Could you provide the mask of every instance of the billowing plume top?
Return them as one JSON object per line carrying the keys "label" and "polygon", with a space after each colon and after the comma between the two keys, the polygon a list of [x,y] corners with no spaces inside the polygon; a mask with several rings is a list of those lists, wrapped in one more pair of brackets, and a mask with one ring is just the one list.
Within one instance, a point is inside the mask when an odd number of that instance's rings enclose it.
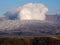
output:
{"label": "billowing plume top", "polygon": [[22,6],[15,9],[13,9],[9,11],[6,13],[5,12],[6,17],[8,17],[10,19],[16,19],[17,18],[21,20],[45,20],[45,14],[48,10],[48,8],[42,4],[38,3],[30,3],[26,4]]}

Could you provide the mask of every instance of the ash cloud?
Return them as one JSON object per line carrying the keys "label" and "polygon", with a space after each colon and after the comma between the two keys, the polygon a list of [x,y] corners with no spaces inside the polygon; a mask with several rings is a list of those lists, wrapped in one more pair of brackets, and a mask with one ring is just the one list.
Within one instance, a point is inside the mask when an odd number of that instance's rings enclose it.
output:
{"label": "ash cloud", "polygon": [[45,5],[38,3],[30,3],[26,4],[17,8],[11,10],[6,13],[5,14],[6,17],[10,19],[14,19],[25,20],[45,20],[45,15],[48,10],[48,9]]}

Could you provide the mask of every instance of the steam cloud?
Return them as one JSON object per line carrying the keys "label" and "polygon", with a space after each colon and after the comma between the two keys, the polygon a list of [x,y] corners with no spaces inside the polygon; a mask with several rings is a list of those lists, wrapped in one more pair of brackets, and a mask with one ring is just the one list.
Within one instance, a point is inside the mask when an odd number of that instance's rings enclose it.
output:
{"label": "steam cloud", "polygon": [[49,10],[42,4],[34,4],[31,3],[24,5],[19,14],[19,17],[22,17],[19,19],[24,20],[45,20],[45,13]]}
{"label": "steam cloud", "polygon": [[17,17],[21,20],[45,20],[45,14],[48,10],[48,8],[42,4],[36,3],[32,4],[34,3],[30,3],[26,4],[18,8],[14,9],[10,11],[9,12],[9,13],[4,14],[8,17],[12,16],[11,17],[13,18],[15,15],[15,19]]}

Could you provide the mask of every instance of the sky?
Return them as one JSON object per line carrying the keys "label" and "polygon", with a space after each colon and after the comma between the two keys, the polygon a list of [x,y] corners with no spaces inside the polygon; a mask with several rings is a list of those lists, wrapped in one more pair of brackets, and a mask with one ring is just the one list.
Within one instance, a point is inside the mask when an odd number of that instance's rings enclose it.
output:
{"label": "sky", "polygon": [[13,8],[21,6],[27,3],[41,3],[45,5],[45,7],[46,5],[49,11],[48,10],[47,14],[60,14],[60,0],[0,0],[0,16],[3,16],[4,14],[5,13],[11,9],[13,9]]}

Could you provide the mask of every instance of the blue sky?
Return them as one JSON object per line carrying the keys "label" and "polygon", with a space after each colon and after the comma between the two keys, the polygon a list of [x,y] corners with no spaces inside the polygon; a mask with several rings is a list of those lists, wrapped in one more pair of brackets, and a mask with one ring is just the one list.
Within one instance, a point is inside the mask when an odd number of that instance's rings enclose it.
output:
{"label": "blue sky", "polygon": [[23,5],[27,3],[41,3],[47,6],[49,10],[48,13],[49,14],[59,14],[60,12],[60,0],[0,0],[0,16],[3,16],[4,13],[13,8]]}

